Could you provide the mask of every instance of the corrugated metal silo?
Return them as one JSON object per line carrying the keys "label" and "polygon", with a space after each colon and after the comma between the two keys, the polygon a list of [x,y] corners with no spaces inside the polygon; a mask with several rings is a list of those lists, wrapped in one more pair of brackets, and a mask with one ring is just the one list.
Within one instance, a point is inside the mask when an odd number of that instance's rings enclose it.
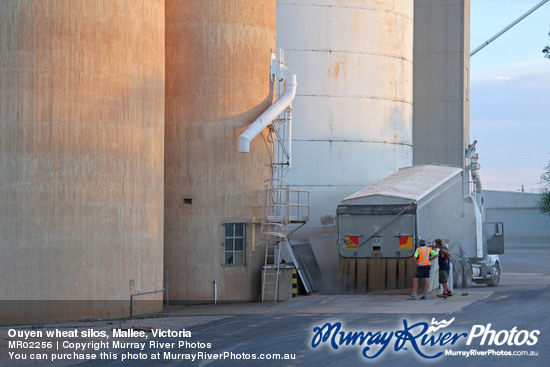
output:
{"label": "corrugated metal silo", "polygon": [[[412,163],[412,95],[413,1],[305,0],[279,0],[277,4],[277,47],[285,49],[285,57],[300,79],[294,104],[293,143],[293,164],[295,168],[286,177],[292,186],[311,191],[311,221],[309,228],[321,227],[321,217],[334,216],[338,202],[366,185],[371,184]],[[331,251],[329,256],[336,261],[338,256],[332,238],[326,242]],[[318,245],[310,235],[310,240],[319,257]],[[324,225],[331,221],[323,220]]]}
{"label": "corrugated metal silo", "polygon": [[240,134],[272,103],[273,93],[270,89],[270,51],[275,49],[275,0],[262,0],[166,1],[166,68],[165,233],[165,266],[169,270],[170,298],[176,301],[213,301],[216,297],[214,284],[216,280],[219,300],[251,300],[259,296],[260,273],[265,254],[258,249],[253,251],[255,225],[252,217],[261,218],[263,210],[263,180],[271,178],[269,150],[265,134],[253,140],[249,154],[237,153],[237,141]]}
{"label": "corrugated metal silo", "polygon": [[[164,2],[160,0],[132,1],[91,0],[75,1],[1,1],[0,6],[0,238],[2,254],[0,258],[0,296],[3,300],[0,310],[1,322],[32,322],[44,320],[128,316],[130,295],[138,290],[145,291],[163,288],[163,225],[164,37]],[[162,308],[162,293],[140,299],[157,300],[141,312]]]}

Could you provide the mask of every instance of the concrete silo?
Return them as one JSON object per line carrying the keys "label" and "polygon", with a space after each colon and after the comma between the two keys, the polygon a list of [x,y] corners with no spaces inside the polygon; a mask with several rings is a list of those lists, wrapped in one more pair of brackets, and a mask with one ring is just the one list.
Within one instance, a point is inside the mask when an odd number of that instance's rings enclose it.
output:
{"label": "concrete silo", "polygon": [[[465,166],[465,150],[470,143],[469,100],[470,36],[470,0],[453,0],[437,3],[426,0],[416,0],[415,5],[414,52],[414,130],[414,164],[444,164],[461,168]],[[466,185],[465,196],[469,192]]]}
{"label": "concrete silo", "polygon": [[[10,323],[65,319],[128,316],[131,293],[163,289],[163,262],[164,47],[164,0],[131,1],[92,0],[74,1],[0,1],[0,240],[2,254],[0,258],[0,309],[1,321]],[[139,298],[154,301],[135,313],[162,309],[162,293]]]}
{"label": "concrete silo", "polygon": [[270,51],[275,49],[276,13],[275,0],[262,0],[166,1],[166,126],[165,155],[165,267],[169,270],[170,300],[190,302],[254,300],[260,293],[260,274],[265,251],[251,248],[256,244],[255,231],[260,232],[253,219],[263,216],[263,181],[272,177],[269,143],[266,139],[267,130],[253,141],[248,154],[237,153],[238,136],[274,101],[270,80]]}
{"label": "concrete silo", "polygon": [[338,259],[334,233],[330,234],[329,228],[319,229],[322,225],[330,226],[340,200],[368,185],[373,183],[412,163],[412,66],[413,44],[413,1],[305,0],[279,0],[277,4],[277,47],[285,49],[285,57],[300,79],[293,107],[293,163],[294,169],[286,177],[292,186],[311,191],[311,220],[306,232],[326,274]]}

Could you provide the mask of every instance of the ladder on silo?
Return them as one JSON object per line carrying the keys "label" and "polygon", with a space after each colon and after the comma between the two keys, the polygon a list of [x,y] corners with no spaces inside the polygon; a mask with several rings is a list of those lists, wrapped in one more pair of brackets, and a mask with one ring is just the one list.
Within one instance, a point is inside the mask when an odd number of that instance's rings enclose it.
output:
{"label": "ladder on silo", "polygon": [[289,218],[290,205],[289,200],[290,190],[287,182],[279,179],[271,179],[265,181],[264,186],[265,190],[264,215],[261,225],[261,238],[266,244],[266,250],[262,286],[262,303],[266,298],[266,293],[270,290],[274,292],[273,299],[277,303],[280,271],[280,255],[281,249],[280,242],[287,239],[286,235]]}
{"label": "ladder on silo", "polygon": [[267,290],[272,290],[273,296],[273,301],[277,303],[279,286],[280,268],[280,255],[281,247],[279,242],[276,243],[267,243],[266,247],[265,262],[263,275],[262,290],[262,302],[264,302],[268,293],[272,293]]}
{"label": "ladder on silo", "polygon": [[[291,103],[277,118],[273,120],[269,126],[273,145],[273,150],[271,158],[272,172],[273,179],[282,179],[291,168],[292,133],[292,119],[293,109]],[[286,68],[286,62],[284,59],[284,50],[278,48],[277,53],[271,53],[271,76],[270,81],[275,84],[275,93],[278,99],[284,93],[285,87],[285,80],[281,78],[281,67]]]}

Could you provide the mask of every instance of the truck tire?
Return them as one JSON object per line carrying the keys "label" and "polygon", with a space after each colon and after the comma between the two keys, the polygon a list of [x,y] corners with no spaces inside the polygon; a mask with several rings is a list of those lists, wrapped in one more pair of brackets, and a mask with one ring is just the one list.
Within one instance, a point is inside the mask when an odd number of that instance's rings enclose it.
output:
{"label": "truck tire", "polygon": [[470,288],[472,284],[473,275],[472,272],[472,268],[471,264],[469,260],[465,260],[463,270],[463,282],[464,280],[463,288]]}
{"label": "truck tire", "polygon": [[454,260],[452,261],[453,271],[453,287],[454,289],[461,288],[462,286],[463,273],[462,268],[462,262],[458,260]]}
{"label": "truck tire", "polygon": [[500,262],[495,262],[495,263],[492,268],[492,275],[490,281],[486,284],[490,287],[493,287],[498,286],[499,282],[500,282],[501,270],[499,263]]}

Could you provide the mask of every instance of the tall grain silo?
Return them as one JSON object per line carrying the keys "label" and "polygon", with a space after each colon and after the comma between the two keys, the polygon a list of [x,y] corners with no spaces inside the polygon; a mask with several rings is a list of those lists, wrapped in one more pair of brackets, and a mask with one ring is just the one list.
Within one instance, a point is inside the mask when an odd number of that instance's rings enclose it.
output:
{"label": "tall grain silo", "polygon": [[260,293],[260,273],[266,252],[254,247],[259,241],[254,234],[260,232],[256,222],[263,216],[263,182],[271,177],[270,143],[266,140],[267,130],[253,140],[248,154],[237,153],[238,136],[274,101],[270,80],[270,52],[275,49],[276,13],[275,0],[254,0],[176,1],[168,0],[166,5],[166,95],[165,184],[165,266],[169,271],[170,300],[190,302],[254,300]]}
{"label": "tall grain silo", "polygon": [[277,47],[285,49],[285,57],[300,79],[293,107],[293,170],[286,177],[293,187],[311,191],[311,221],[303,235],[308,235],[314,250],[326,274],[337,269],[338,255],[335,243],[335,233],[330,230],[338,203],[345,197],[391,174],[400,168],[412,164],[412,66],[413,44],[413,2],[386,0],[278,0],[277,5]]}
{"label": "tall grain silo", "polygon": [[[443,164],[463,168],[466,164],[465,151],[470,143],[469,90],[470,48],[470,0],[453,0],[437,3],[427,0],[416,0],[415,5],[414,50],[414,74],[415,78],[414,89],[414,164]],[[468,193],[467,185],[464,193]]]}
{"label": "tall grain silo", "polygon": [[[71,1],[9,1],[0,1],[0,251],[0,316],[1,322],[14,323],[65,319],[128,316],[131,293],[163,289],[164,70],[164,0],[129,1],[93,0]],[[136,313],[162,309],[162,293],[138,297],[152,302],[135,309]]]}

